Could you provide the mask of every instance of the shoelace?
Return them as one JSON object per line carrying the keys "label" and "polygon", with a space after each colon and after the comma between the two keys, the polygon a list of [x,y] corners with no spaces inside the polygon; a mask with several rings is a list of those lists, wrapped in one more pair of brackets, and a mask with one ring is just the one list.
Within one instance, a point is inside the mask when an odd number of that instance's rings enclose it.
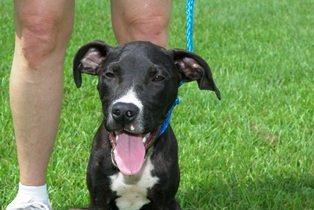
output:
{"label": "shoelace", "polygon": [[17,208],[17,210],[50,210],[50,209],[47,205],[37,202],[33,202],[26,204]]}

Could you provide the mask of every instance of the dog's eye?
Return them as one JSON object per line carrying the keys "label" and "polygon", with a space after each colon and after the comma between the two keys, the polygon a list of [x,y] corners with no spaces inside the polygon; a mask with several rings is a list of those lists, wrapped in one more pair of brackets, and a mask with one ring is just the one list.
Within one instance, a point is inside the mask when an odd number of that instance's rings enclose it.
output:
{"label": "dog's eye", "polygon": [[166,78],[160,75],[155,75],[152,80],[152,81],[156,82],[161,81],[165,79]]}
{"label": "dog's eye", "polygon": [[110,79],[114,78],[115,77],[114,73],[110,72],[106,72],[105,74],[105,78],[106,77]]}

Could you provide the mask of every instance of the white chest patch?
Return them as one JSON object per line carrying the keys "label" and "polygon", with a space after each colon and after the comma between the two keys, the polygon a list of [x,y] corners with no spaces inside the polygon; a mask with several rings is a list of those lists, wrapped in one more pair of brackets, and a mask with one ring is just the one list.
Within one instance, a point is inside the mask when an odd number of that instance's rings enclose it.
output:
{"label": "white chest patch", "polygon": [[151,173],[154,168],[151,162],[150,158],[148,158],[140,174],[133,176],[124,176],[121,172],[111,176],[110,178],[112,182],[111,185],[111,189],[116,192],[119,197],[116,199],[116,203],[117,207],[121,210],[138,210],[144,205],[150,202],[147,198],[147,193],[149,188],[151,188],[159,181],[158,177],[154,177]]}

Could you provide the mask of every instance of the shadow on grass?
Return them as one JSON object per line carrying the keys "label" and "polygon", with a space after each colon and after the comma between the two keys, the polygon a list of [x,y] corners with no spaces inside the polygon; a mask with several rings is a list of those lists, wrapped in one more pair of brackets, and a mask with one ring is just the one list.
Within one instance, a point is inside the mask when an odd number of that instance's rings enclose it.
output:
{"label": "shadow on grass", "polygon": [[299,177],[290,177],[284,178],[279,176],[253,181],[242,182],[242,183],[232,179],[227,182],[222,182],[210,184],[201,182],[196,184],[188,191],[180,191],[178,196],[183,210],[191,210],[227,209],[237,209],[241,210],[250,209],[278,209],[276,210],[285,209],[314,209],[314,176],[310,174],[306,174]]}

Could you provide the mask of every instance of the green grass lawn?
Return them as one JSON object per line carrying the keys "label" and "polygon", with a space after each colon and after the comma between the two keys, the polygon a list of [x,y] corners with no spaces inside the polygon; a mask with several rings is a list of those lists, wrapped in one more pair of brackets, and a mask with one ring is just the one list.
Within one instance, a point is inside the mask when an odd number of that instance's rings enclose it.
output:
{"label": "green grass lawn", "polygon": [[[222,92],[223,100],[219,102],[212,92],[199,91],[196,84],[186,84],[180,88],[181,103],[173,113],[172,125],[178,137],[181,174],[181,182],[177,196],[184,210],[235,209],[283,209],[314,209],[314,20],[314,4],[312,0],[243,0],[239,1],[223,0],[197,0],[195,7],[195,28],[194,37],[195,51],[206,59],[212,68],[216,83]],[[71,65],[73,55],[81,44],[94,39],[101,39],[111,44],[116,44],[111,28],[108,1],[93,1],[77,0],[75,31],[70,42],[66,56],[64,101],[60,127],[49,169],[48,178],[49,192],[55,210],[60,210],[75,206],[87,206],[88,196],[85,181],[85,174],[92,138],[102,117],[98,95],[95,86],[97,82],[95,78],[85,76],[82,89],[77,90],[72,80]],[[0,209],[4,209],[6,205],[15,196],[17,184],[19,180],[13,131],[9,106],[8,83],[14,44],[14,34],[11,1],[0,1],[0,177]],[[174,7],[169,42],[170,47],[185,48],[185,1],[174,1]]]}

